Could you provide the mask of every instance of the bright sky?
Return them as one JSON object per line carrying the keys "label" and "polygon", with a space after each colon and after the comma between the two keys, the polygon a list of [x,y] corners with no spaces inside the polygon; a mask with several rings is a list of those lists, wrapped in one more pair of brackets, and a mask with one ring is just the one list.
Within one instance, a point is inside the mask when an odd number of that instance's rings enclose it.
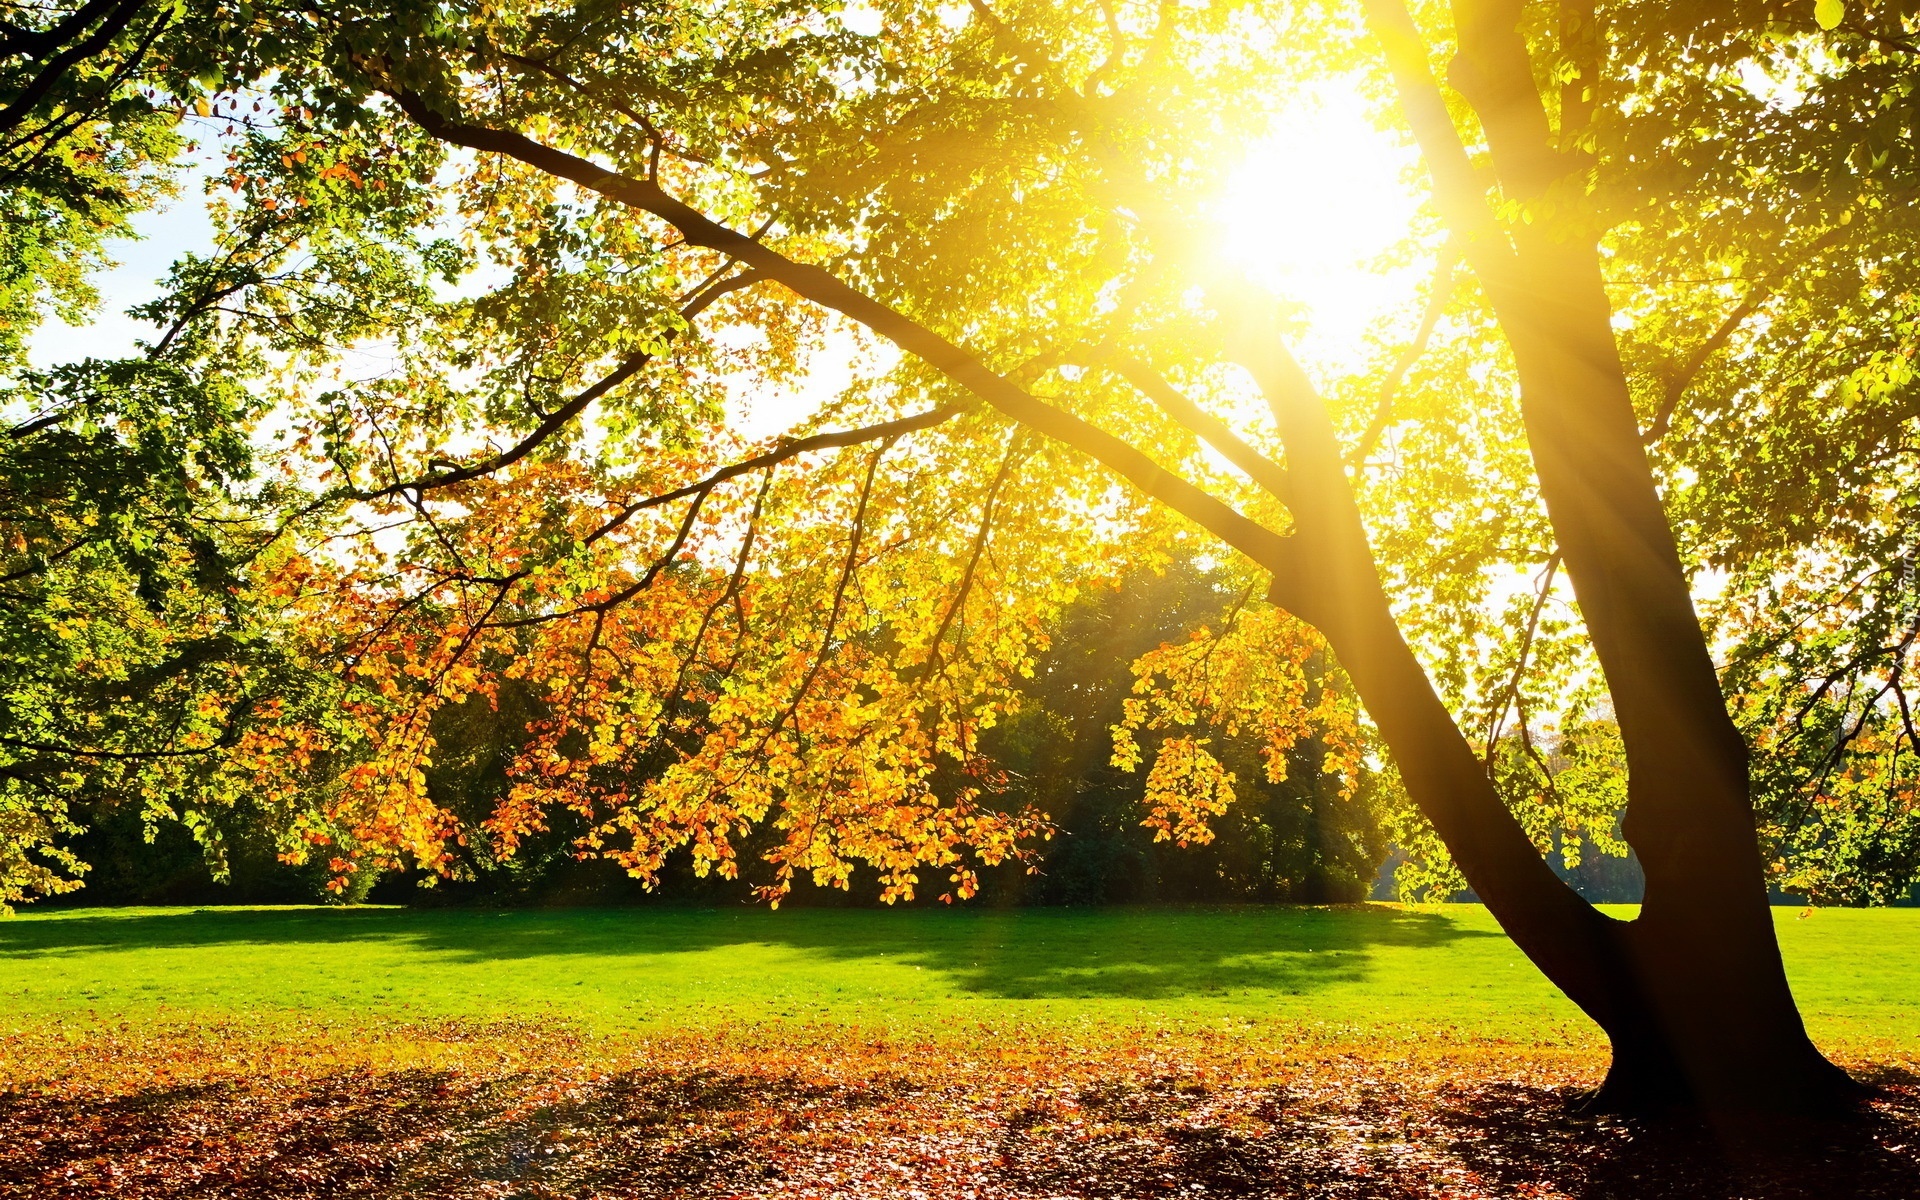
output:
{"label": "bright sky", "polygon": [[176,258],[186,252],[209,254],[213,247],[213,228],[208,218],[201,175],[196,172],[184,181],[180,196],[161,208],[136,214],[131,221],[141,240],[113,242],[108,251],[117,265],[95,276],[94,283],[102,298],[99,310],[85,326],[69,326],[56,318],[45,323],[33,336],[29,346],[31,364],[43,368],[87,358],[131,355],[136,339],[155,337],[154,327],[125,315],[127,309],[158,297],[159,284]]}
{"label": "bright sky", "polygon": [[1398,137],[1374,126],[1356,89],[1329,85],[1301,94],[1275,121],[1268,137],[1254,145],[1215,207],[1222,267],[1240,268],[1255,282],[1307,309],[1306,331],[1293,348],[1305,365],[1326,377],[1352,369],[1360,362],[1367,332],[1383,318],[1417,311],[1426,267],[1420,264],[1384,270],[1380,259],[1410,235],[1421,197],[1409,184],[1418,155]]}
{"label": "bright sky", "polygon": [[[1292,349],[1305,365],[1324,379],[1356,369],[1364,359],[1368,334],[1388,318],[1411,324],[1420,309],[1429,267],[1422,261],[1387,268],[1380,260],[1410,235],[1422,197],[1414,185],[1417,154],[1402,138],[1374,126],[1357,88],[1332,84],[1300,94],[1276,119],[1268,136],[1252,145],[1214,208],[1218,268],[1242,270],[1255,282],[1306,309],[1306,330]],[[733,398],[735,427],[751,438],[766,437],[790,428],[836,397],[855,376],[858,343],[845,335],[833,337],[813,357],[812,370],[803,385],[782,391],[738,394]]]}
{"label": "bright sky", "polygon": [[[1302,95],[1276,119],[1269,137],[1254,144],[1215,207],[1220,265],[1242,270],[1274,293],[1305,306],[1308,327],[1294,349],[1310,369],[1324,377],[1352,369],[1361,359],[1368,331],[1384,319],[1416,311],[1425,268],[1419,265],[1382,271],[1379,259],[1407,235],[1420,198],[1408,184],[1414,152],[1395,136],[1375,129],[1356,90],[1329,85]],[[152,298],[170,263],[183,251],[208,252],[212,243],[200,178],[196,172],[172,204],[134,219],[143,240],[118,243],[113,252],[119,265],[97,277],[102,307],[92,324],[75,329],[53,320],[33,339],[32,360],[39,365],[131,352],[133,341],[153,331],[125,314],[126,308]],[[833,399],[862,367],[855,339],[838,335],[815,354],[811,375],[798,386],[767,392],[738,392],[730,405],[733,424],[748,438],[767,437],[789,428]]]}

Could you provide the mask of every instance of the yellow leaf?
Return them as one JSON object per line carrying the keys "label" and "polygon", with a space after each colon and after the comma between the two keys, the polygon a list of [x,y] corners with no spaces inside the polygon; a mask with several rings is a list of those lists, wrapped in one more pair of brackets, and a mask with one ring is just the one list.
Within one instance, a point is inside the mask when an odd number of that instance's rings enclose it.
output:
{"label": "yellow leaf", "polygon": [[1844,15],[1844,0],[1816,0],[1814,12],[1816,21],[1823,30],[1834,30],[1840,23]]}

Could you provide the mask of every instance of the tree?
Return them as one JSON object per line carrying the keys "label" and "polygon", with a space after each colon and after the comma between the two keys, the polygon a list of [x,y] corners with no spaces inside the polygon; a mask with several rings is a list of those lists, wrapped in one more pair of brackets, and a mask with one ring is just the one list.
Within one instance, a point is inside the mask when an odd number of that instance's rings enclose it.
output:
{"label": "tree", "polygon": [[[581,844],[647,876],[684,848],[703,869],[737,870],[736,837],[771,824],[775,899],[799,872],[843,884],[856,860],[876,866],[888,895],[910,895],[929,865],[968,895],[978,865],[1017,855],[1042,818],[992,809],[979,782],[939,791],[937,763],[985,781],[978,736],[1014,702],[1006,685],[1071,590],[1195,526],[1239,552],[1234,569],[1271,575],[1268,636],[1238,649],[1252,681],[1245,696],[1167,694],[1168,713],[1239,711],[1276,752],[1345,726],[1339,706],[1303,703],[1301,663],[1329,646],[1453,861],[1529,957],[1610,1034],[1615,1054],[1604,1097],[1620,1106],[1819,1107],[1852,1093],[1801,1028],[1772,935],[1744,743],[1729,714],[1646,444],[1683,429],[1688,460],[1658,464],[1670,482],[1735,453],[1685,401],[1697,381],[1741,376],[1720,354],[1768,304],[1781,337],[1766,369],[1794,373],[1792,335],[1839,293],[1767,274],[1724,314],[1700,299],[1619,331],[1608,268],[1871,250],[1854,209],[1892,210],[1904,109],[1857,100],[1906,93],[1904,17],[1844,26],[1759,5],[1554,7],[1460,0],[1433,46],[1400,3],[1372,0],[1362,13],[1106,8],[1094,13],[887,5],[868,34],[801,7],[681,5],[261,11],[228,80],[273,80],[290,118],[234,150],[235,211],[278,224],[307,209],[420,181],[419,137],[478,156],[457,201],[511,284],[379,325],[402,369],[359,387],[289,389],[299,432],[329,464],[316,501],[410,522],[408,546],[305,551],[282,573],[309,659],[341,661],[351,767],[301,831],[317,846],[346,832],[363,857],[445,866],[461,829],[425,795],[435,711],[511,679],[532,682],[548,707],[483,832],[507,853],[563,805],[593,826]],[[1330,408],[1288,352],[1273,302],[1195,264],[1196,203],[1223,170],[1212,157],[1256,124],[1290,55],[1373,72],[1414,133],[1432,181],[1433,218],[1499,335],[1486,359],[1516,380],[1527,457],[1498,467],[1500,523],[1550,541],[1544,561],[1571,580],[1628,762],[1626,835],[1647,871],[1646,905],[1631,924],[1604,917],[1554,877],[1420,662],[1394,608],[1408,565],[1369,540],[1395,490],[1363,464],[1396,413],[1392,370],[1378,409]],[[854,390],[838,411],[866,424],[810,431],[730,461],[711,417],[723,367],[773,386],[792,376],[826,311],[907,353],[885,386]],[[1690,554],[1717,539],[1754,580],[1804,568],[1837,533],[1827,522],[1767,545],[1738,502],[1796,503],[1728,471],[1679,503]],[[1754,62],[1810,72],[1817,120],[1738,100],[1726,73]],[[1191,738],[1167,738],[1162,793],[1203,812],[1225,769]],[[1879,358],[1875,446],[1909,421],[1907,377]],[[1537,623],[1527,620],[1510,688],[1488,688],[1491,748],[1520,691]],[[1843,202],[1807,204],[1864,146],[1866,167]],[[1859,443],[1832,437],[1803,449],[1833,479]],[[1757,126],[1781,131],[1780,145],[1727,154],[1726,140]],[[1504,413],[1463,371],[1443,395]],[[1331,51],[1361,21],[1375,60]],[[666,753],[672,764],[636,791],[635,760]],[[1898,680],[1911,638],[1871,667]],[[1216,471],[1194,452],[1203,439],[1239,472]],[[461,444],[472,430],[510,433],[506,446]],[[1433,73],[1436,47],[1449,47],[1450,96]],[[1861,533],[1849,544],[1867,562],[1887,544]],[[1868,292],[1844,296],[1874,335]],[[1794,421],[1761,421],[1783,447]],[[1161,508],[1113,494],[1115,477]]]}
{"label": "tree", "polygon": [[[1044,903],[1259,900],[1319,904],[1364,900],[1387,850],[1377,826],[1381,781],[1349,762],[1361,731],[1342,723],[1343,744],[1305,735],[1276,756],[1271,742],[1251,736],[1231,709],[1189,723],[1180,709],[1211,688],[1245,692],[1233,675],[1252,657],[1237,640],[1260,635],[1274,614],[1256,605],[1254,587],[1224,588],[1219,574],[1177,557],[1162,572],[1140,570],[1072,602],[1049,630],[1049,642],[1018,687],[1018,707],[984,738],[985,755],[1011,777],[1005,792],[1048,814],[1058,831],[1036,854],[1037,878],[1008,874],[988,896]],[[1165,789],[1167,773],[1202,749],[1227,770],[1219,785],[1200,795],[1190,786]],[[1302,677],[1318,701],[1341,700],[1341,687],[1323,664],[1309,663]]]}
{"label": "tree", "polygon": [[[261,108],[208,92],[203,76],[219,75],[245,23],[219,6],[126,3],[24,9],[0,26],[0,262],[0,608],[7,614],[0,640],[0,906],[74,888],[88,864],[73,852],[83,827],[110,822],[154,836],[159,822],[176,822],[193,836],[217,879],[227,876],[229,838],[239,833],[244,858],[287,831],[294,796],[327,786],[329,765],[309,745],[279,736],[303,719],[322,729],[336,700],[333,670],[289,654],[283,592],[250,586],[288,566],[284,528],[304,497],[287,480],[257,471],[255,435],[275,400],[263,377],[301,365],[303,353],[365,331],[367,311],[404,311],[412,280],[394,267],[421,211],[397,191],[379,204],[303,206],[297,215],[251,214],[226,229],[214,257],[181,256],[161,297],[134,310],[157,331],[131,354],[39,368],[25,355],[30,333],[51,315],[79,324],[98,302],[87,275],[131,229],[130,218],[173,197],[198,140],[260,123]],[[259,829],[235,826],[235,807],[265,814]],[[328,232],[317,256],[298,260],[318,227]],[[285,786],[256,789],[267,761]]]}
{"label": "tree", "polygon": [[[806,297],[858,320],[929,362],[1017,421],[1079,448],[1228,541],[1274,573],[1273,599],[1325,633],[1393,751],[1408,787],[1477,891],[1527,954],[1612,1035],[1616,1051],[1609,1095],[1629,1103],[1690,1092],[1715,1100],[1804,1097],[1841,1086],[1801,1030],[1774,943],[1747,799],[1746,749],[1727,715],[1674,543],[1647,466],[1590,227],[1544,213],[1506,225],[1489,206],[1410,20],[1385,5],[1369,13],[1389,57],[1402,104],[1428,158],[1440,207],[1491,302],[1516,358],[1535,469],[1620,721],[1631,777],[1626,833],[1648,871],[1643,915],[1630,925],[1603,918],[1554,879],[1495,794],[1394,624],[1331,430],[1310,385],[1264,323],[1240,332],[1232,345],[1271,404],[1289,460],[1283,493],[1296,527],[1284,540],[1156,468],[1133,447],[1032,398],[951,343],[817,269],[805,267],[682,208],[648,181],[616,176],[508,131],[443,115],[400,77],[384,81],[400,107],[436,136],[481,150],[502,153],[670,220],[690,242],[725,251]],[[1543,207],[1584,164],[1560,145],[1539,96],[1517,5],[1461,5],[1453,77],[1483,127],[1501,191],[1511,205]]]}
{"label": "tree", "polygon": [[1631,924],[1604,918],[1553,876],[1501,801],[1398,630],[1372,558],[1340,450],[1316,393],[1250,299],[1218,300],[1241,325],[1227,343],[1269,402],[1288,458],[1284,472],[1171,396],[1162,399],[1287,504],[1294,528],[1284,537],[1158,466],[1134,445],[1034,396],[946,338],[834,276],[709,220],[647,179],[610,170],[479,115],[475,100],[413,58],[367,55],[368,78],[433,136],[486,153],[502,155],[670,222],[688,243],[715,250],[894,341],[1021,425],[1075,447],[1232,545],[1274,575],[1272,599],[1326,636],[1392,750],[1406,785],[1479,895],[1540,968],[1610,1033],[1616,1051],[1607,1096],[1631,1105],[1689,1094],[1715,1103],[1792,1103],[1843,1091],[1843,1078],[1817,1054],[1800,1026],[1774,940],[1747,798],[1746,748],[1727,714],[1670,529],[1644,455],[1591,226],[1549,208],[1585,167],[1583,154],[1565,149],[1549,119],[1515,4],[1461,4],[1453,79],[1482,126],[1502,196],[1532,219],[1505,222],[1487,199],[1412,23],[1396,5],[1376,5],[1368,14],[1434,178],[1436,202],[1488,298],[1515,357],[1538,482],[1613,699],[1630,767],[1626,833],[1649,877],[1642,915]]}

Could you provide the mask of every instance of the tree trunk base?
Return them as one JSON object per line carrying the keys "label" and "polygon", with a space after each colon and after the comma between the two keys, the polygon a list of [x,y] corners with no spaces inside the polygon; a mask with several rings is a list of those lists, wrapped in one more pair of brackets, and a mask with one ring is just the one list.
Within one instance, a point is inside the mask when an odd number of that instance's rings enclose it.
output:
{"label": "tree trunk base", "polygon": [[1858,1113],[1875,1091],[1827,1060],[1807,1041],[1755,1062],[1728,1064],[1725,1070],[1705,1070],[1696,1062],[1690,1070],[1661,1045],[1638,1040],[1616,1040],[1614,1057],[1604,1082],[1587,1103],[1587,1111],[1612,1115],[1671,1118],[1697,1117],[1718,1123],[1724,1118],[1844,1118]]}

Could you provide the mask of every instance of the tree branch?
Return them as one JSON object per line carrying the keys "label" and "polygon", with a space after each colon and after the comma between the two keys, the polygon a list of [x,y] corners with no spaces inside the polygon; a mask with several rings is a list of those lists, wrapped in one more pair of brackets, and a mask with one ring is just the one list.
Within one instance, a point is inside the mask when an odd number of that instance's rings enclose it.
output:
{"label": "tree branch", "polygon": [[1506,712],[1516,701],[1539,621],[1561,563],[1561,553],[1556,549],[1547,561],[1518,652],[1514,669],[1504,690],[1501,702],[1490,717],[1484,759],[1485,765],[1491,777],[1498,739],[1503,730]]}
{"label": "tree branch", "polygon": [[[849,446],[882,439],[889,445],[905,434],[941,423],[963,410],[950,406],[863,428],[815,435],[785,443],[773,451],[726,466],[693,483],[624,505],[615,515],[580,539],[581,546],[589,546],[612,534],[639,512],[691,497],[695,498],[668,556],[678,553],[705,498],[720,484],[736,477],[771,467],[799,455],[821,449]],[[604,611],[627,601],[651,584],[666,560],[659,560],[641,581],[601,600],[553,613],[537,614],[496,623],[498,628],[515,628],[553,622],[596,611]],[[511,575],[487,582],[511,584],[527,577],[533,568],[525,568]]]}
{"label": "tree branch", "polygon": [[1346,460],[1351,466],[1364,463],[1391,421],[1395,396],[1408,371],[1425,351],[1429,341],[1455,290],[1455,268],[1459,255],[1458,244],[1450,239],[1441,250],[1428,303],[1413,339],[1394,362],[1382,387],[1373,418]]}
{"label": "tree branch", "polygon": [[1430,66],[1425,43],[1402,0],[1364,0],[1369,24],[1382,46],[1404,114],[1419,146],[1433,181],[1435,202],[1442,216],[1461,241],[1460,251],[1478,274],[1488,281],[1510,277],[1516,264],[1510,243],[1487,202],[1485,184],[1473,166]]}
{"label": "tree branch", "polygon": [[1245,442],[1225,423],[1186,397],[1140,360],[1115,352],[1098,356],[1181,425],[1210,444],[1260,487],[1285,504],[1291,504],[1292,487],[1285,469]]}
{"label": "tree branch", "polygon": [[983,504],[981,517],[954,601],[946,610],[929,644],[928,657],[919,673],[922,681],[929,680],[938,668],[941,644],[950,626],[965,604],[990,533],[998,494],[1016,463],[1023,439],[1022,434],[1015,434],[990,485]]}
{"label": "tree branch", "polygon": [[53,56],[12,102],[0,111],[0,131],[12,131],[55,85],[68,69],[78,62],[103,50],[123,31],[142,7],[144,0],[121,0],[119,6],[105,16],[98,28],[89,36]]}
{"label": "tree branch", "polygon": [[[1643,443],[1651,447],[1665,436],[1685,394],[1711,356],[1725,346],[1735,332],[1758,308],[1777,293],[1779,283],[1791,270],[1773,273],[1756,280],[1742,299],[1714,330],[1667,378],[1660,408],[1642,436]],[[1823,252],[1844,239],[1846,228],[1837,226],[1818,238],[1806,248],[1801,259]]]}
{"label": "tree branch", "polygon": [[[638,373],[655,358],[651,351],[641,351],[627,357],[613,370],[544,418],[540,425],[513,446],[481,462],[408,481],[392,483],[381,488],[351,493],[351,498],[362,501],[381,499],[408,491],[419,492],[447,487],[496,472],[521,460],[551,438],[603,396]],[[678,312],[682,319],[690,322],[723,296],[761,281],[764,276],[752,270],[710,283]],[[676,331],[669,329],[664,335],[671,340]]]}
{"label": "tree branch", "polygon": [[1242,515],[1226,503],[1166,469],[1123,440],[1074,415],[1035,399],[965,350],[903,314],[848,285],[819,266],[798,263],[740,233],[716,223],[647,180],[636,179],[517,134],[447,118],[409,90],[389,83],[385,92],[428,133],[450,143],[510,157],[665,220],[679,230],[687,243],[729,253],[805,298],[859,322],[925,362],[1012,419],[1084,453],[1274,572],[1292,570],[1288,540]]}
{"label": "tree branch", "polygon": [[764,750],[765,746],[796,713],[829,656],[839,616],[844,606],[845,594],[856,568],[866,515],[879,462],[897,439],[890,437],[882,441],[871,456],[860,492],[849,537],[848,552],[836,584],[820,645],[792,699],[760,739],[759,749]]}

